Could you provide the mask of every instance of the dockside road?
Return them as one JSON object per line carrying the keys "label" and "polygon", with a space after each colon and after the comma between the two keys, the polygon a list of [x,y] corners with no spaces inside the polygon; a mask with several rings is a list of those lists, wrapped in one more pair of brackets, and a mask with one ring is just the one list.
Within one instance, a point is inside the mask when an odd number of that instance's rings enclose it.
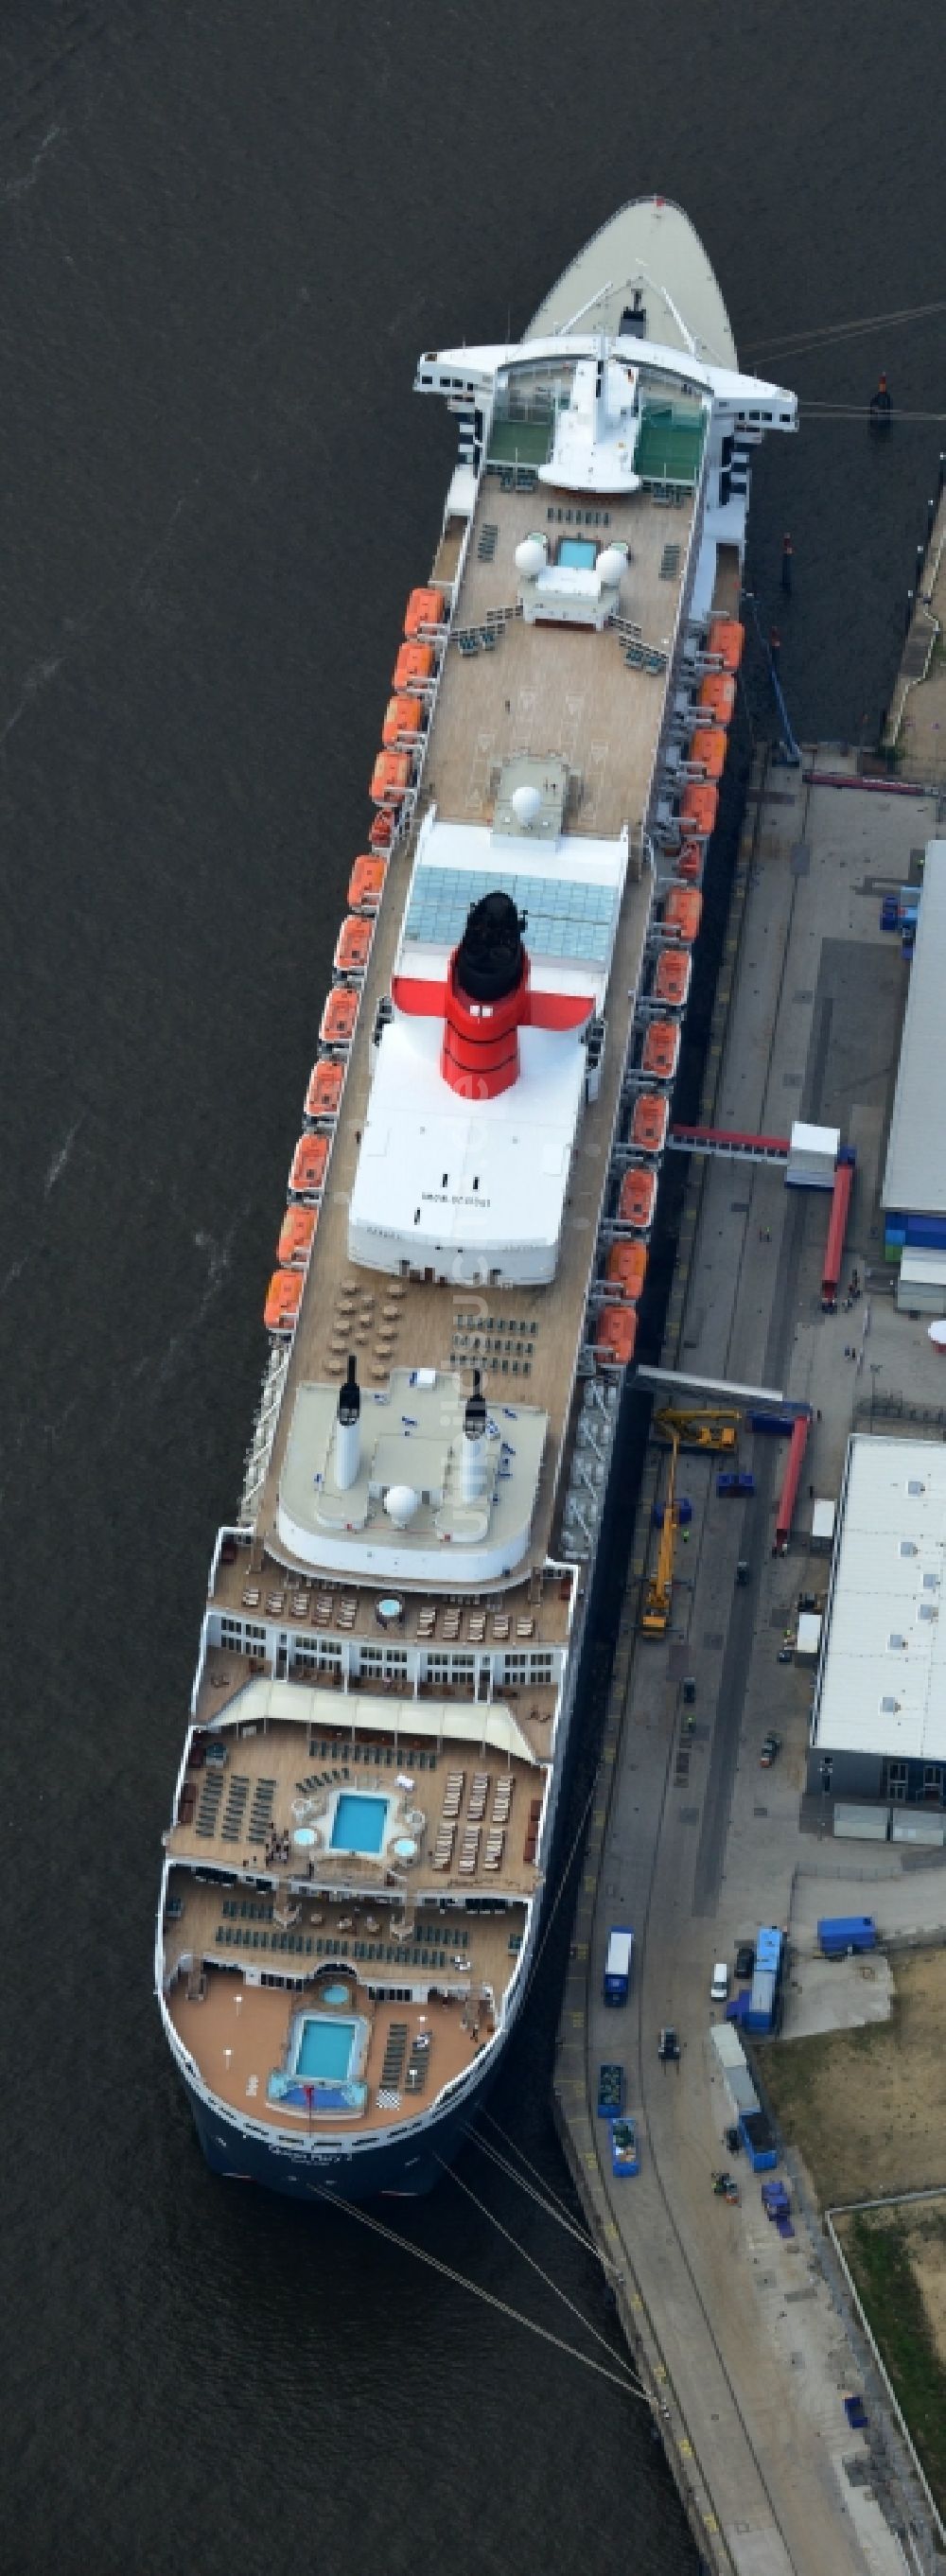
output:
{"label": "dockside road", "polygon": [[[693,1504],[689,1542],[678,1546],[672,1627],[665,1641],[644,1641],[637,1630],[653,1500],[666,1464],[653,1449],[638,1517],[560,2035],[555,2105],[573,2172],[617,2286],[620,2314],[653,2394],[670,2459],[706,2563],[750,2576],[885,2576],[933,2561],[907,2453],[882,2428],[878,2390],[867,2435],[849,2430],[842,2395],[865,2382],[813,2226],[780,2243],[741,2159],[742,2206],[731,2209],[711,2192],[728,2115],[710,2043],[712,1966],[763,1923],[834,1909],[847,1859],[802,1794],[811,1678],[776,1656],[808,1565],[803,1543],[783,1558],[771,1553],[781,1444],[754,1442],[755,1498],[744,1504],[718,1499],[713,1460],[682,1456],[677,1487]],[[913,1403],[943,1404],[943,1375],[921,1328],[896,1313],[883,1270],[878,1188],[908,969],[879,924],[881,895],[907,880],[936,824],[936,801],[864,784],[847,754],[820,745],[796,771],[764,761],[753,774],[703,1111],[722,1127],[784,1135],[795,1117],[837,1125],[858,1156],[847,1252],[867,1286],[854,1315],[822,1313],[820,1287],[828,1202],[820,1192],[789,1192],[778,1169],[692,1160],[663,1361],[701,1375],[783,1388],[814,1408],[799,1524],[810,1492],[837,1493],[849,1429],[908,1388]],[[628,2106],[642,2128],[641,2173],[614,2182],[595,2105],[598,2063],[617,2056],[626,2064]],[[630,2005],[606,2011],[600,1990],[608,1927],[633,1924],[638,1946]],[[911,1923],[918,1888],[898,1853],[886,1847],[877,1858],[884,1924]],[[946,1871],[924,1877],[926,1911],[946,1922]],[[659,2030],[669,2022],[682,2038],[680,2069],[658,2059]],[[761,1737],[774,1723],[784,1742],[774,1770],[759,1769]],[[683,1724],[682,1679],[693,1676],[697,1697]],[[736,1586],[737,1560],[749,1561],[749,1584]],[[859,1908],[870,1906],[859,1867]]]}

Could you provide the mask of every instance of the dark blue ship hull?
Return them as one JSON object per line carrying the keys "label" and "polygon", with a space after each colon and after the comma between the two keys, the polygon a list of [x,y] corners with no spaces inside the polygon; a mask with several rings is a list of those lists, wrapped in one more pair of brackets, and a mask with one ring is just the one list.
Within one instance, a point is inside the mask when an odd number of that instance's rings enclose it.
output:
{"label": "dark blue ship hull", "polygon": [[358,2203],[386,2194],[414,2198],[426,2195],[442,2178],[443,2166],[458,2153],[462,2137],[491,2086],[498,2068],[491,2059],[480,2083],[422,2131],[399,2137],[396,2131],[376,2145],[330,2151],[317,2136],[300,2140],[298,2152],[269,2144],[255,2134],[247,2134],[224,2115],[207,2106],[186,2078],[182,2078],[204,2156],[213,2171],[226,2179],[257,2183],[299,2201],[319,2201],[323,2194]]}

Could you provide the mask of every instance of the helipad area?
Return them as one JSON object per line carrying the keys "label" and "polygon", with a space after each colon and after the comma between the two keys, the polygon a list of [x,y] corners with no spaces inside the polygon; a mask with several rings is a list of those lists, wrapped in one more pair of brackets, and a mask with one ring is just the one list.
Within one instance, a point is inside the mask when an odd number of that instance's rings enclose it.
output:
{"label": "helipad area", "polygon": [[942,1806],[946,1763],[946,1637],[942,1618],[946,1535],[946,1449],[932,1442],[853,1436],[849,1444],[815,1696],[808,1774],[808,1788],[831,1785],[832,1793]]}

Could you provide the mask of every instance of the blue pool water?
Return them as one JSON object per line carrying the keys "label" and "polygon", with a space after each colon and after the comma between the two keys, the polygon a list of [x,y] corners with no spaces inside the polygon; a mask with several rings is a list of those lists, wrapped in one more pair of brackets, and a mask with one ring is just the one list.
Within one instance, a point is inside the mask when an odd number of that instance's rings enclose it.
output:
{"label": "blue pool water", "polygon": [[293,2071],[299,2077],[343,2082],[347,2077],[352,2060],[357,2025],[352,2019],[330,2021],[307,2017],[302,2026]]}
{"label": "blue pool water", "polygon": [[596,561],[597,548],[592,540],[563,538],[558,549],[558,560],[560,564],[579,569],[592,569]]}
{"label": "blue pool water", "polygon": [[385,1798],[355,1793],[342,1793],[338,1800],[331,1832],[331,1847],[369,1854],[377,1853],[382,1847],[389,1801]]}

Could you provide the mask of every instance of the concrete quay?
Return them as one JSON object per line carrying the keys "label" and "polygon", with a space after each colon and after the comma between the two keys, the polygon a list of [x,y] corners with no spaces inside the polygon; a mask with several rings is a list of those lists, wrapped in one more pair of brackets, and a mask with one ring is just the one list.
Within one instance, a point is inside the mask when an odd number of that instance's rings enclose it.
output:
{"label": "concrete quay", "polygon": [[[835,1843],[829,1806],[803,1796],[811,1679],[776,1656],[799,1592],[825,1573],[808,1555],[809,1492],[836,1494],[850,1426],[894,1430],[899,1401],[933,1418],[946,1401],[946,1376],[920,1325],[895,1312],[877,1200],[908,970],[879,921],[881,895],[906,881],[938,823],[936,797],[861,779],[854,755],[818,745],[795,771],[761,758],[749,794],[701,1114],[722,1127],[784,1134],[795,1117],[838,1125],[858,1155],[846,1254],[866,1286],[852,1314],[824,1315],[819,1290],[829,1202],[825,1193],[788,1191],[777,1168],[691,1161],[663,1363],[703,1375],[776,1386],[811,1403],[815,1416],[789,1556],[771,1554],[782,1443],[754,1441],[755,1498],[743,1504],[716,1498],[714,1461],[681,1455],[677,1487],[693,1504],[690,1539],[678,1545],[672,1626],[665,1641],[643,1641],[637,1627],[653,1504],[666,1454],[650,1450],[626,1589],[559,2041],[554,2103],[561,2135],[652,2401],[703,2562],[732,2576],[901,2576],[901,2570],[941,2566],[910,2457],[887,2414],[880,2381],[852,2324],[814,2213],[797,2212],[795,2240],[783,2244],[763,2216],[758,2182],[739,2159],[742,2204],[734,2210],[711,2194],[728,2115],[709,2039],[711,1966],[766,1920],[790,1927],[793,1949],[810,1952],[819,1912],[870,1910],[891,1939],[946,1931],[946,1872],[896,1848]],[[595,2108],[598,2064],[619,2056],[642,2138],[640,2175],[614,2182]],[[611,1923],[633,1924],[637,1943],[631,2002],[623,2014],[603,2007],[600,1984]],[[868,2432],[850,2431],[841,2398],[851,2388],[867,2393]],[[658,2031],[670,2022],[681,2036],[680,2068],[658,2061]],[[783,1740],[775,1768],[759,1770],[760,1738],[774,1724]],[[682,1677],[696,1681],[693,1727],[682,1726]],[[750,1585],[735,1587],[737,1559],[749,1560]]]}

